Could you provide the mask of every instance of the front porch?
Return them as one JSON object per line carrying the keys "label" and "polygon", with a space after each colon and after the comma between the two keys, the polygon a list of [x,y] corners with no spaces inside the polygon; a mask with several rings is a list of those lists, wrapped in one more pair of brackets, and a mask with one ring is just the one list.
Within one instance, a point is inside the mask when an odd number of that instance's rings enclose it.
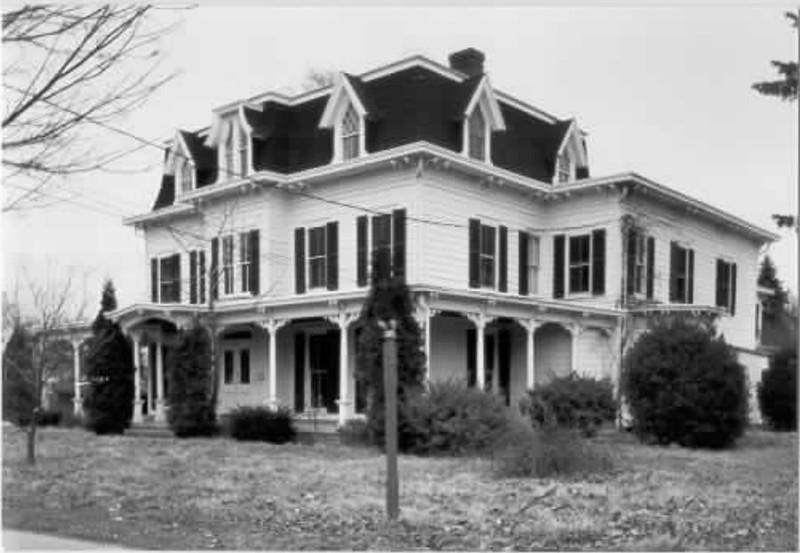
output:
{"label": "front porch", "polygon": [[[621,346],[620,311],[490,293],[412,288],[416,309],[414,316],[421,328],[427,363],[426,380],[460,379],[503,395],[508,405],[515,406],[526,391],[554,377],[574,371],[617,381]],[[343,425],[347,420],[364,416],[367,396],[355,373],[360,313],[365,294],[329,294],[290,300],[220,302],[213,316],[216,339],[219,382],[218,414],[224,415],[239,406],[265,405],[290,407],[306,427],[311,423]],[[168,385],[164,362],[167,351],[179,330],[209,316],[198,306],[144,304],[117,311],[113,316],[133,339],[137,372],[134,423],[151,413],[156,421],[166,421]]]}

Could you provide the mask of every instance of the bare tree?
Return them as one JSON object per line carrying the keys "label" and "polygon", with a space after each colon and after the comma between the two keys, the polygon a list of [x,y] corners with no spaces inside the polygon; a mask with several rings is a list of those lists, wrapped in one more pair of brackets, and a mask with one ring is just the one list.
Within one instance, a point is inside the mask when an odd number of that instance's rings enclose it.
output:
{"label": "bare tree", "polygon": [[5,371],[14,371],[15,377],[26,384],[33,393],[33,404],[28,431],[27,450],[28,463],[34,464],[36,459],[36,423],[42,407],[42,392],[49,379],[56,376],[57,362],[57,350],[54,346],[62,339],[60,332],[67,323],[78,321],[84,317],[86,306],[86,295],[79,294],[77,285],[79,280],[73,270],[56,272],[51,270],[45,280],[36,280],[24,271],[23,284],[24,292],[28,294],[29,306],[21,305],[18,298],[13,301],[19,308],[14,323],[15,328],[24,328],[30,335],[33,341],[29,359],[16,359],[12,356],[4,356]]}
{"label": "bare tree", "polygon": [[146,5],[78,5],[44,4],[23,6],[3,13],[3,87],[5,108],[2,124],[3,168],[5,172],[6,195],[3,211],[31,207],[47,197],[46,190],[53,180],[71,174],[105,168],[133,150],[113,150],[102,136],[102,125],[122,117],[141,105],[151,94],[175,76],[162,70],[163,52],[160,48],[160,40],[174,25],[156,22],[154,7]]}
{"label": "bare tree", "polygon": [[309,91],[326,87],[333,84],[335,81],[335,72],[331,70],[322,70],[313,68],[308,70],[300,86],[303,91]]}

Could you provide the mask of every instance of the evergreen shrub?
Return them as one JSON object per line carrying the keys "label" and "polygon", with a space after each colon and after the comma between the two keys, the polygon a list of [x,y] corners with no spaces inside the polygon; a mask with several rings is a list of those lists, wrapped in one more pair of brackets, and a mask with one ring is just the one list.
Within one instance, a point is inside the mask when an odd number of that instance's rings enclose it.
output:
{"label": "evergreen shrub", "polygon": [[419,454],[436,454],[461,455],[485,452],[496,442],[497,438],[505,433],[509,427],[511,419],[511,412],[501,397],[475,388],[467,387],[465,381],[451,380],[431,382],[428,390],[411,401],[408,406],[406,416],[408,426],[409,444],[408,451]]}
{"label": "evergreen shrub", "polygon": [[586,437],[594,436],[602,424],[615,421],[617,407],[610,379],[597,379],[572,373],[566,376],[555,378],[547,383],[527,392],[520,402],[520,408],[523,414],[529,416],[533,425],[539,428],[555,426],[571,429],[578,429]]}
{"label": "evergreen shrub", "polygon": [[677,443],[686,447],[724,448],[732,445],[744,432],[748,419],[748,391],[744,367],[738,362],[735,351],[721,338],[713,336],[710,330],[687,318],[677,318],[659,322],[641,336],[623,359],[622,391],[632,416],[632,430],[642,439],[662,444]]}
{"label": "evergreen shrub", "polygon": [[237,440],[250,441],[263,441],[280,444],[295,440],[296,434],[292,411],[284,406],[276,409],[271,409],[267,407],[252,407],[244,406],[236,409],[228,415],[228,426],[231,437]]}
{"label": "evergreen shrub", "polygon": [[180,331],[177,344],[168,351],[166,363],[169,386],[168,400],[169,406],[167,417],[169,425],[177,437],[205,437],[215,435],[217,431],[215,408],[212,398],[213,373],[211,368],[210,347],[207,332],[198,326],[187,330]]}
{"label": "evergreen shrub", "polygon": [[760,410],[765,421],[772,429],[782,431],[792,431],[797,429],[797,388],[798,382],[797,349],[793,347],[788,347],[779,351],[770,362],[770,367],[762,373],[762,379],[758,386],[757,393]]}

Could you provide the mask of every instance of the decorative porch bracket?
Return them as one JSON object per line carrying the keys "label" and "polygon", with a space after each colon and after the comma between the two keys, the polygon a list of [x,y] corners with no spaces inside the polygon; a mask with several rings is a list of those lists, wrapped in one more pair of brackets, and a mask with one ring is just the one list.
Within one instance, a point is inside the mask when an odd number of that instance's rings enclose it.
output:
{"label": "decorative porch bracket", "polygon": [[352,417],[353,407],[353,401],[350,396],[350,382],[353,377],[350,370],[349,363],[349,326],[359,318],[359,314],[341,311],[337,314],[325,318],[333,324],[337,325],[340,331],[340,343],[339,352],[340,356],[339,365],[339,397],[338,401],[339,409],[339,425],[342,426],[348,419]]}
{"label": "decorative porch bracket", "polygon": [[277,396],[277,331],[290,321],[287,319],[283,319],[271,318],[260,322],[259,324],[268,334],[268,350],[269,354],[268,375],[267,405],[274,410],[278,405]]}

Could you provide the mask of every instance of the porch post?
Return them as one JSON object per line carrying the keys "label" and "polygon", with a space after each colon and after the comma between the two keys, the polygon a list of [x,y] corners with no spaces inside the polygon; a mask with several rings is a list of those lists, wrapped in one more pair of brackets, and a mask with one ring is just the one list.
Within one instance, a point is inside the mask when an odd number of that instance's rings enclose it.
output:
{"label": "porch post", "polygon": [[289,321],[285,319],[273,319],[267,319],[260,324],[268,333],[269,351],[268,376],[267,405],[271,408],[275,409],[278,405],[277,392],[277,331]]}
{"label": "porch post", "polygon": [[518,319],[518,321],[524,329],[526,333],[526,340],[527,344],[526,353],[526,385],[529,390],[534,389],[535,383],[535,332],[542,323],[534,319]]}
{"label": "porch post", "polygon": [[80,366],[80,347],[83,340],[76,339],[72,341],[73,352],[74,384],[73,411],[76,416],[80,415],[82,411],[82,402],[80,382],[81,375]]}
{"label": "porch post", "polygon": [[472,321],[476,328],[477,345],[476,358],[476,384],[479,390],[485,390],[485,327],[495,318],[489,317],[482,313],[470,314],[466,316]]}
{"label": "porch post", "polygon": [[133,422],[138,423],[142,422],[142,404],[140,396],[141,396],[141,367],[140,358],[141,344],[139,334],[133,334],[133,352],[134,374],[134,390],[133,413]]}
{"label": "porch post", "polygon": [[578,356],[578,352],[579,338],[583,331],[583,326],[577,323],[573,323],[567,327],[572,336],[571,345],[571,354],[572,359],[571,368],[572,372],[577,373],[579,372],[580,368]]}
{"label": "porch post", "polygon": [[159,341],[156,344],[156,388],[157,402],[155,414],[155,420],[159,422],[165,421],[165,413],[164,409],[165,405],[164,396],[164,379],[163,364],[164,360],[163,347],[163,343]]}
{"label": "porch post", "polygon": [[424,384],[427,388],[430,378],[430,369],[431,365],[430,361],[431,341],[431,322],[436,313],[426,302],[420,302],[415,310],[414,317],[418,325],[423,332],[423,350],[425,357],[425,365]]}

